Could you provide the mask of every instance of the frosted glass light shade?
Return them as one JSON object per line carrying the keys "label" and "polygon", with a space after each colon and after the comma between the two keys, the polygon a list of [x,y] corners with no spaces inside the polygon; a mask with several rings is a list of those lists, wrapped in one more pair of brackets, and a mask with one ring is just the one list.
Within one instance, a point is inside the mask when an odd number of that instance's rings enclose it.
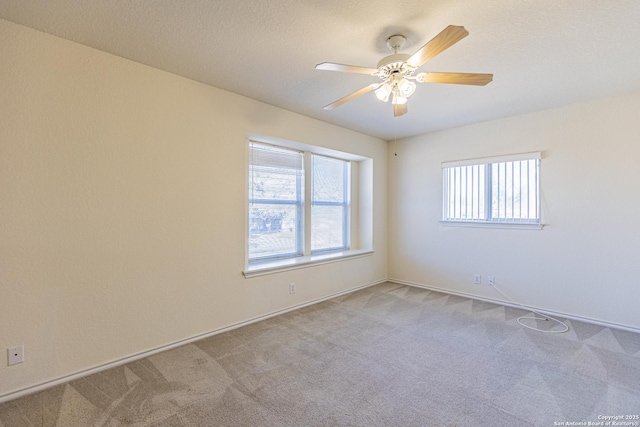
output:
{"label": "frosted glass light shade", "polygon": [[380,100],[384,102],[387,102],[391,93],[392,89],[390,84],[386,83],[383,85],[375,91],[376,97]]}
{"label": "frosted glass light shade", "polygon": [[405,78],[403,78],[399,81],[398,86],[398,88],[401,93],[404,97],[408,97],[412,95],[415,91],[416,87],[416,84],[410,81]]}

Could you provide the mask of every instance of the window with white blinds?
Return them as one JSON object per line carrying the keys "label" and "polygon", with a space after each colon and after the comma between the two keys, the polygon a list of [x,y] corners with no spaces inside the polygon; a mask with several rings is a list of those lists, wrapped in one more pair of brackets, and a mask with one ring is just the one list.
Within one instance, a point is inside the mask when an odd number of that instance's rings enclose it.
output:
{"label": "window with white blinds", "polygon": [[249,238],[248,251],[250,260],[302,255],[303,251],[303,243],[304,172],[303,153],[287,149],[251,142],[249,149]]}
{"label": "window with white blinds", "polygon": [[249,145],[248,248],[249,262],[267,261],[272,259],[297,257],[314,253],[349,249],[350,198],[350,161],[275,146],[251,141]]}
{"label": "window with white blinds", "polygon": [[524,224],[540,225],[540,153],[526,153],[524,154],[443,163],[443,222],[449,222]]}

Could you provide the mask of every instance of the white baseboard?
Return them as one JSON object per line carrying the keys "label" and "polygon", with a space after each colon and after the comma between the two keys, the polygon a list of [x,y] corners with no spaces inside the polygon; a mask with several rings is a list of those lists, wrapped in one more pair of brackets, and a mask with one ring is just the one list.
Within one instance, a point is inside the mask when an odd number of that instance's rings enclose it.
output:
{"label": "white baseboard", "polygon": [[247,325],[312,305],[343,295],[382,283],[387,282],[386,278],[366,284],[310,301],[266,314],[208,332],[177,341],[145,351],[99,365],[71,374],[60,377],[34,385],[0,395],[0,403],[15,399],[21,397],[78,379],[86,376],[119,366],[171,349],[203,339]]}
{"label": "white baseboard", "polygon": [[575,320],[632,332],[640,333],[640,329],[626,325],[555,311],[497,299],[489,298],[428,285],[392,278],[382,279],[333,294],[250,319],[211,331],[171,343],[146,351],[135,354],[86,369],[81,371],[0,395],[0,403],[15,399],[87,376],[102,371],[129,363],[168,350],[203,339],[244,326],[328,300],[343,295],[350,293],[388,281],[403,285],[411,286],[493,303],[516,308],[523,308],[558,317]]}
{"label": "white baseboard", "polygon": [[606,327],[623,330],[631,332],[640,333],[640,328],[630,326],[572,314],[550,310],[513,302],[479,296],[470,294],[418,283],[398,279],[390,278],[387,281],[395,283],[432,290],[448,294],[455,295],[477,300],[489,302],[506,306],[517,308],[522,308],[530,310],[534,310],[540,313],[556,317],[584,322]]}

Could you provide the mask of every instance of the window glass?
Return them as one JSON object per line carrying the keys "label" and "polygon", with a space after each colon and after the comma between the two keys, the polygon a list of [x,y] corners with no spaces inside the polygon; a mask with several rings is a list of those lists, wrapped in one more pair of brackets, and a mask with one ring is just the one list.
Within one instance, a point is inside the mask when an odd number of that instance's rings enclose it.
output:
{"label": "window glass", "polygon": [[349,162],[342,160],[312,154],[312,185],[311,230],[311,252],[326,250],[346,249],[349,245],[348,241],[349,191]]}
{"label": "window glass", "polygon": [[[248,246],[249,262],[306,255],[316,252],[338,251],[349,248],[350,200],[350,162],[344,160],[251,141],[249,147]],[[305,193],[311,196],[305,201]],[[310,166],[306,171],[305,164]]]}
{"label": "window glass", "polygon": [[535,158],[472,164],[454,165],[443,167],[443,221],[480,222],[531,223],[540,224],[539,187],[539,176],[540,158]]}
{"label": "window glass", "polygon": [[301,255],[303,250],[302,243],[303,194],[304,184],[303,153],[255,143],[251,143],[249,154],[249,260],[257,259]]}

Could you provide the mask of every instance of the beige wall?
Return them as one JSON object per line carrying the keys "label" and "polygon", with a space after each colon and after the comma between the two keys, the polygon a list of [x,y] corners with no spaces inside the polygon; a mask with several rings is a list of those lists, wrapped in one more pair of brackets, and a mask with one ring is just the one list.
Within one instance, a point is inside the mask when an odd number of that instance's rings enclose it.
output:
{"label": "beige wall", "polygon": [[[404,281],[492,299],[505,300],[493,288],[472,284],[474,273],[495,276],[496,284],[506,293],[523,304],[598,321],[640,329],[640,287],[637,282],[640,277],[640,200],[638,186],[640,182],[640,93],[472,125],[408,139],[389,145],[389,277]],[[439,223],[442,213],[442,191],[441,162],[478,157],[528,152],[543,151],[541,175],[543,221],[546,225],[543,230],[521,230],[442,227]]]}
{"label": "beige wall", "polygon": [[[0,20],[0,247],[0,350],[24,343],[27,362],[12,367],[0,362],[0,398],[22,389],[230,325],[387,278],[386,196],[387,174],[386,142],[321,122],[4,21]],[[242,276],[244,266],[246,134],[257,133],[353,153],[373,159],[373,256],[249,279]],[[288,282],[297,282],[296,295],[288,295]]]}

